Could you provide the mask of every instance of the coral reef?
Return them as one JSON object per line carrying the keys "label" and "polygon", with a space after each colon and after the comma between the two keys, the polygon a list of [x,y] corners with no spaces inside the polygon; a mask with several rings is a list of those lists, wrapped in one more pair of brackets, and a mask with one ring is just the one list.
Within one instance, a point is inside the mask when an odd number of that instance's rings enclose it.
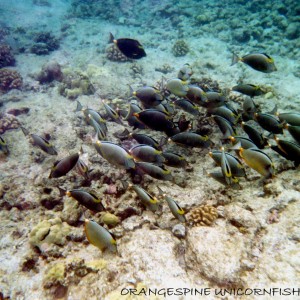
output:
{"label": "coral reef", "polygon": [[59,39],[58,39],[49,32],[39,32],[38,34],[37,32],[34,38],[35,44],[30,48],[31,52],[38,55],[45,55],[49,54],[49,52],[56,50],[59,48]]}
{"label": "coral reef", "polygon": [[122,62],[130,61],[130,59],[125,56],[117,47],[115,44],[110,44],[106,49],[106,56],[109,60],[113,61]]}
{"label": "coral reef", "polygon": [[143,70],[142,66],[136,63],[133,63],[130,67],[131,72],[134,78],[140,78],[143,74]]}
{"label": "coral reef", "polygon": [[15,129],[19,128],[20,124],[18,120],[14,115],[5,113],[0,113],[0,134],[2,134],[6,131],[11,129]]}
{"label": "coral reef", "polygon": [[54,61],[52,61],[44,65],[43,66],[41,72],[37,75],[36,79],[42,84],[49,83],[55,80],[60,81],[62,81],[63,77],[63,75],[60,64]]}
{"label": "coral reef", "polygon": [[206,205],[204,206],[196,207],[190,211],[188,219],[192,226],[211,226],[217,218],[218,217],[218,213],[216,208],[212,206]]}
{"label": "coral reef", "polygon": [[0,69],[0,92],[7,92],[10,90],[15,89],[19,89],[22,87],[23,81],[23,80],[20,74],[15,70],[14,70],[3,68],[4,69]]}
{"label": "coral reef", "polygon": [[184,40],[177,40],[173,46],[172,48],[172,52],[175,57],[179,57],[184,56],[189,52],[189,48],[187,44]]}
{"label": "coral reef", "polygon": [[12,50],[10,46],[5,44],[1,44],[0,47],[0,68],[6,67],[9,66],[14,66],[15,64],[15,59],[12,53]]}
{"label": "coral reef", "polygon": [[174,68],[169,65],[169,64],[166,63],[161,66],[156,68],[155,67],[155,71],[162,72],[160,73],[166,74],[171,73],[173,70],[174,72]]}
{"label": "coral reef", "polygon": [[63,78],[62,83],[59,88],[59,93],[64,96],[72,100],[76,99],[78,96],[83,95],[90,95],[94,93],[94,88],[90,81],[88,76],[82,72],[81,71],[66,69],[67,70],[63,70]]}

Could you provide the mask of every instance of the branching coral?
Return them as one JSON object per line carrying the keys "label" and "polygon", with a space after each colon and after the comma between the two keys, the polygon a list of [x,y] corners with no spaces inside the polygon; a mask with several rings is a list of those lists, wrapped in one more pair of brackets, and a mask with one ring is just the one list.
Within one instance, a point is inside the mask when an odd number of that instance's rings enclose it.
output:
{"label": "branching coral", "polygon": [[3,45],[0,45],[0,68],[2,68],[8,66],[14,66],[15,64],[15,59],[12,53],[12,51],[11,47],[5,44],[1,44]]}
{"label": "branching coral", "polygon": [[0,69],[0,91],[5,92],[7,92],[12,89],[20,89],[22,86],[23,81],[21,76],[17,71],[9,69],[3,68],[4,69]]}
{"label": "branching coral", "polygon": [[202,206],[195,208],[190,212],[189,217],[189,222],[194,226],[204,226],[208,225],[208,226],[212,225],[215,220],[217,219],[218,215],[217,209],[215,207],[207,205],[203,206]]}
{"label": "branching coral", "polygon": [[189,48],[187,44],[184,40],[180,40],[176,41],[172,48],[172,52],[175,57],[185,56],[189,51]]}

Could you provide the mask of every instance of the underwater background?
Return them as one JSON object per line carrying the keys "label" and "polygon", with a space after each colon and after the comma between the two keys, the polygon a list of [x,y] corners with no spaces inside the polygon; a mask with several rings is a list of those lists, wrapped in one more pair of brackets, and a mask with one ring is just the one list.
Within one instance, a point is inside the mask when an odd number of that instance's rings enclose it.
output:
{"label": "underwater background", "polygon": [[[283,299],[299,299],[300,266],[299,253],[300,229],[300,145],[300,4],[296,1],[245,1],[241,0],[215,1],[118,0],[98,1],[0,0],[0,299]],[[146,155],[135,151],[139,144],[132,133],[151,136],[156,142]],[[247,125],[257,133],[261,148],[251,139],[242,145],[237,140],[249,137],[245,129]],[[145,51],[146,55],[136,60],[127,56],[137,44],[137,51]],[[195,294],[195,289],[210,291],[205,295]],[[145,109],[155,110],[152,116],[142,113]],[[157,289],[162,293],[149,295],[149,290]],[[225,289],[227,295],[217,295],[216,291]],[[150,105],[154,100],[163,106]],[[236,63],[232,64],[233,52],[236,56]],[[266,69],[258,70],[261,63]],[[110,42],[110,32],[115,40]],[[120,47],[124,42],[126,51]]]}

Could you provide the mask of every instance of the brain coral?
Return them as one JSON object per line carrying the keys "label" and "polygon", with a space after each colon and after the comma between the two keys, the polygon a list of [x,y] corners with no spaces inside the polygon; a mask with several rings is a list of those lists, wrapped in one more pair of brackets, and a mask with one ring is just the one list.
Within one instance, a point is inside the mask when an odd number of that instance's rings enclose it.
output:
{"label": "brain coral", "polygon": [[5,44],[1,44],[0,47],[0,68],[2,68],[8,66],[14,66],[15,64],[15,59],[12,53],[11,47]]}
{"label": "brain coral", "polygon": [[189,218],[190,223],[194,226],[198,226],[200,225],[204,226],[208,225],[209,226],[217,219],[218,215],[217,209],[215,207],[207,205],[202,206],[198,207],[197,207],[190,211]]}
{"label": "brain coral", "polygon": [[0,91],[5,92],[7,92],[12,89],[20,89],[22,85],[23,81],[21,76],[17,71],[9,69],[3,68],[4,69],[0,69]]}
{"label": "brain coral", "polygon": [[185,56],[189,51],[189,48],[187,44],[184,40],[178,40],[178,42],[177,40],[173,46],[172,51],[172,52],[175,57]]}

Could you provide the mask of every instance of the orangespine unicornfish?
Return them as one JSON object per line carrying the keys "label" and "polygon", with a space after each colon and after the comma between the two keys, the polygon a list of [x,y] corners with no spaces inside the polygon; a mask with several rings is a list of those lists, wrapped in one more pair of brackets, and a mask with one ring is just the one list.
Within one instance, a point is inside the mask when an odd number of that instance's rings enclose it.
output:
{"label": "orangespine unicornfish", "polygon": [[107,249],[112,252],[115,253],[117,252],[117,245],[116,240],[112,234],[106,229],[105,228],[94,221],[86,219],[85,222],[85,231],[88,241],[93,245],[97,247],[102,251],[106,250]]}
{"label": "orangespine unicornfish", "polygon": [[91,192],[86,191],[82,189],[65,190],[61,188],[59,188],[60,192],[60,195],[63,196],[65,195],[77,201],[82,205],[91,210],[95,212],[100,212],[104,210],[105,210],[105,208],[102,203],[98,196]]}
{"label": "orangespine unicornfish", "polygon": [[134,117],[134,113],[138,113],[138,112],[142,111],[142,108],[138,106],[138,105],[134,103],[130,103],[129,109],[127,113],[121,116],[125,117],[124,118],[124,120],[128,122],[129,126],[132,126],[134,130],[135,129],[137,128],[141,129],[145,129],[146,127],[135,115]]}
{"label": "orangespine unicornfish", "polygon": [[298,144],[288,141],[280,139],[276,137],[275,136],[275,140],[277,144],[278,149],[277,148],[272,146],[271,148],[277,152],[288,160],[293,161],[296,167],[300,164],[300,147]]}
{"label": "orangespine unicornfish", "polygon": [[300,144],[300,126],[295,126],[286,124],[285,127],[288,131],[298,144]]}
{"label": "orangespine unicornfish", "polygon": [[136,167],[138,168],[148,175],[156,179],[161,180],[170,181],[174,178],[173,177],[170,170],[167,169],[162,166],[158,166],[151,163],[145,162],[136,162]]}
{"label": "orangespine unicornfish", "polygon": [[[240,160],[236,157],[229,153],[225,152],[226,159],[230,167],[231,172],[233,177],[245,177],[246,175],[244,168]],[[210,157],[213,159],[218,166],[221,166],[222,155],[222,151],[216,150],[212,150],[214,151],[209,152]]]}
{"label": "orangespine unicornfish", "polygon": [[230,185],[232,183],[232,179],[233,175],[232,176],[231,168],[226,156],[224,148],[222,146],[221,151],[221,162],[220,164],[222,172],[223,175],[227,184]]}
{"label": "orangespine unicornfish", "polygon": [[153,196],[140,186],[126,183],[127,182],[122,181],[123,186],[125,189],[132,188],[135,192],[145,207],[151,211],[154,212],[159,208],[159,203],[158,199],[154,196]]}
{"label": "orangespine unicornfish", "polygon": [[144,86],[135,91],[132,91],[132,94],[140,100],[142,104],[146,105],[148,107],[153,107],[159,105],[163,100],[163,98],[159,90],[153,87],[148,86]]}
{"label": "orangespine unicornfish", "polygon": [[49,178],[58,178],[64,176],[70,171],[74,168],[77,163],[78,162],[80,153],[75,153],[73,154],[68,156],[64,158],[59,161],[55,162],[53,167],[52,168],[50,173]]}
{"label": "orangespine unicornfish", "polygon": [[218,126],[222,133],[224,139],[228,139],[231,135],[232,136],[236,135],[236,133],[235,129],[230,122],[226,119],[218,115],[213,115],[212,117]]}
{"label": "orangespine unicornfish", "polygon": [[206,148],[210,147],[211,143],[211,142],[208,137],[209,136],[203,136],[193,132],[181,132],[179,133],[174,135],[169,138],[171,141],[181,146],[189,147],[202,148]]}
{"label": "orangespine unicornfish", "polygon": [[295,126],[300,126],[300,113],[276,113],[276,116],[279,118],[280,122],[285,122],[290,125]]}
{"label": "orangespine unicornfish", "polygon": [[168,136],[173,135],[176,130],[175,124],[172,121],[169,115],[158,110],[154,109],[147,109],[137,113],[132,114],[137,117],[141,122],[151,129],[158,131],[162,131],[166,133]]}
{"label": "orangespine unicornfish", "polygon": [[135,163],[132,156],[129,154],[127,150],[120,146],[111,142],[107,141],[101,141],[97,140],[95,144],[95,147],[98,153],[111,164],[121,168],[130,169],[134,169],[135,167]]}
{"label": "orangespine unicornfish", "polygon": [[151,162],[156,164],[160,164],[164,163],[165,159],[162,154],[162,151],[156,149],[148,145],[143,144],[139,144],[137,145],[132,147],[129,151],[129,152],[133,157],[136,161],[138,161]]}
{"label": "orangespine unicornfish", "polygon": [[229,149],[234,149],[239,150],[240,146],[241,147],[245,149],[252,148],[257,148],[257,147],[253,141],[248,138],[240,136],[229,136],[230,141],[231,141],[234,146],[238,144],[239,144],[238,148],[232,147]]}
{"label": "orangespine unicornfish", "polygon": [[252,98],[248,98],[244,99],[243,106],[242,117],[243,121],[247,121],[255,119],[254,118],[254,113],[258,112],[257,111],[257,107]]}
{"label": "orangespine unicornfish", "polygon": [[207,93],[206,91],[206,99],[204,103],[203,102],[203,107],[207,108],[208,109],[212,109],[221,106],[225,105],[226,101],[226,100],[225,96],[221,93],[212,91],[208,91]]}
{"label": "orangespine unicornfish", "polygon": [[188,164],[186,158],[178,154],[172,152],[166,151],[168,152],[163,152],[162,155],[164,156],[165,160],[164,164],[171,167],[180,168],[185,168],[187,165]]}
{"label": "orangespine unicornfish", "polygon": [[246,149],[240,148],[240,152],[239,153],[240,155],[248,166],[256,171],[260,174],[265,178],[268,178],[273,177],[274,173],[274,167],[273,163],[271,159],[266,153],[259,149],[253,148]]}
{"label": "orangespine unicornfish", "polygon": [[9,150],[6,142],[0,135],[0,152],[2,152],[7,155],[8,153],[9,155]]}
{"label": "orangespine unicornfish", "polygon": [[184,97],[186,96],[189,89],[188,83],[185,81],[183,81],[178,78],[174,78],[167,81],[166,86],[166,88],[168,91],[176,96],[180,97]]}
{"label": "orangespine unicornfish", "polygon": [[98,122],[96,122],[92,116],[92,115],[89,114],[87,117],[88,122],[94,129],[99,140],[102,140],[106,138],[106,133],[107,133],[105,129],[106,128],[106,124],[104,129],[103,125],[102,127]]}
{"label": "orangespine unicornfish", "polygon": [[200,114],[199,109],[199,107],[194,104],[194,103],[189,100],[185,99],[182,98],[182,99],[175,100],[173,103],[174,103],[174,105],[180,108],[184,111],[194,116],[198,116]]}
{"label": "orangespine unicornfish", "polygon": [[[228,186],[227,180],[224,177],[222,171],[219,171],[207,172],[205,170],[204,174],[212,178],[217,181],[221,184]],[[233,177],[230,186],[234,189],[239,189],[240,187],[238,180],[236,177]]]}
{"label": "orangespine unicornfish", "polygon": [[234,125],[237,123],[239,116],[232,111],[232,110],[227,107],[223,105],[212,109],[209,109],[208,112],[214,115],[216,115],[220,116],[224,118],[233,125]]}
{"label": "orangespine unicornfish", "polygon": [[34,134],[29,134],[29,132],[23,127],[21,127],[22,130],[25,136],[30,136],[32,140],[32,143],[33,145],[38,147],[44,152],[51,155],[56,155],[58,154],[56,149],[55,148],[49,141],[42,137],[38,135]]}
{"label": "orangespine unicornfish", "polygon": [[128,58],[133,59],[140,59],[146,56],[146,53],[143,47],[140,43],[140,42],[134,39],[128,38],[124,38],[114,39],[114,37],[110,32],[110,38],[109,43],[114,43],[121,52],[123,54]]}
{"label": "orangespine unicornfish", "polygon": [[233,87],[232,86],[232,90],[243,94],[252,97],[259,96],[267,93],[266,92],[264,89],[257,85],[251,84],[239,84]]}
{"label": "orangespine unicornfish", "polygon": [[150,146],[154,148],[159,150],[160,148],[160,143],[156,141],[156,140],[149,136],[145,134],[141,134],[133,132],[134,133],[130,133],[129,135],[140,144],[145,144]]}
{"label": "orangespine unicornfish", "polygon": [[190,85],[189,84],[187,93],[185,96],[187,99],[196,104],[202,106],[204,106],[206,101],[207,101],[207,96],[205,92],[199,87],[194,85]]}
{"label": "orangespine unicornfish", "polygon": [[264,53],[256,53],[248,54],[242,57],[240,57],[234,53],[233,52],[233,56],[231,65],[233,65],[240,61],[246,64],[252,68],[258,71],[266,73],[270,73],[276,71],[277,69],[274,63],[274,60],[268,55]]}
{"label": "orangespine unicornfish", "polygon": [[179,220],[179,221],[183,223],[186,222],[185,213],[185,212],[179,205],[175,200],[170,197],[165,193],[158,187],[159,193],[164,199],[167,203],[171,211],[171,212],[175,218]]}
{"label": "orangespine unicornfish", "polygon": [[276,134],[283,134],[284,122],[281,122],[272,115],[271,114],[261,113],[255,113],[254,116],[254,120],[265,130],[271,133]]}
{"label": "orangespine unicornfish", "polygon": [[107,114],[110,119],[115,122],[119,124],[123,125],[123,123],[121,119],[120,118],[119,114],[112,108],[107,104],[106,104],[104,100],[101,100],[103,104]]}
{"label": "orangespine unicornfish", "polygon": [[263,136],[260,132],[253,127],[243,122],[241,124],[243,129],[250,139],[259,149],[263,149],[264,147],[269,145],[267,138]]}
{"label": "orangespine unicornfish", "polygon": [[177,78],[178,78],[183,81],[185,81],[189,80],[192,75],[193,75],[193,71],[191,66],[187,63],[182,66],[184,67],[181,67],[178,73]]}
{"label": "orangespine unicornfish", "polygon": [[75,168],[79,175],[83,176],[86,180],[90,180],[90,178],[89,173],[93,170],[90,170],[83,160],[79,158],[75,167]]}

